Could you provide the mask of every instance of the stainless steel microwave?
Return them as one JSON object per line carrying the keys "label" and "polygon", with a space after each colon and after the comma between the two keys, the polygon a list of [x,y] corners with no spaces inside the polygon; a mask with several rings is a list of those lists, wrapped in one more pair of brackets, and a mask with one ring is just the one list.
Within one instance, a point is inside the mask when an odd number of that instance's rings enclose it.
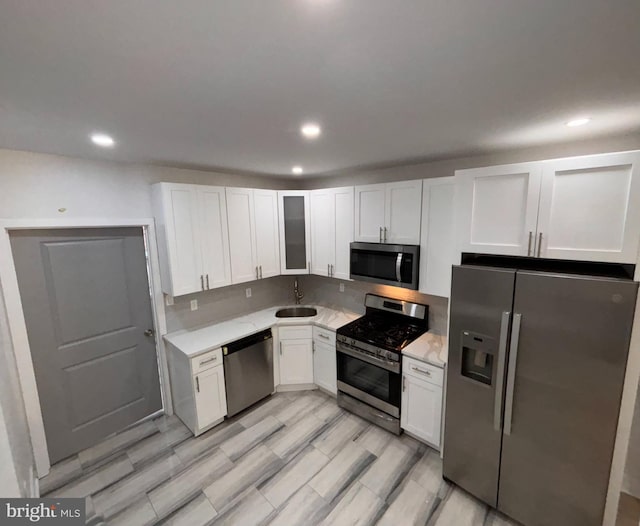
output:
{"label": "stainless steel microwave", "polygon": [[352,242],[350,246],[350,275],[351,279],[370,282],[416,290],[419,284],[419,257],[420,247],[416,245],[400,245],[356,242]]}

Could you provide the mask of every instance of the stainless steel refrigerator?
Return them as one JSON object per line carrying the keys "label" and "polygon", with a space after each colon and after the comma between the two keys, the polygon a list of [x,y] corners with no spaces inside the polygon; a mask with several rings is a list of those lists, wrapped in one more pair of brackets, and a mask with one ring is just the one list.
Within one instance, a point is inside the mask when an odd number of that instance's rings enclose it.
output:
{"label": "stainless steel refrigerator", "polygon": [[478,266],[454,266],[452,282],[444,444],[444,477],[524,525],[600,526],[602,522],[638,286],[633,280],[607,277],[606,268],[599,277],[535,270],[536,263],[527,260],[526,268],[502,268]]}

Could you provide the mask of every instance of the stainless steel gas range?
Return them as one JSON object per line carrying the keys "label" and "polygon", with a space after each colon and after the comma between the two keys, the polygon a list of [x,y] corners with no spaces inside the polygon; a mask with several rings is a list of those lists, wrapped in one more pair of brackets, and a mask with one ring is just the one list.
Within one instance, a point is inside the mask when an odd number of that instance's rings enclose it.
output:
{"label": "stainless steel gas range", "polygon": [[420,304],[367,294],[365,298],[366,315],[336,330],[338,405],[396,434],[400,434],[400,411],[402,372],[401,352],[404,347],[428,330],[428,306]]}

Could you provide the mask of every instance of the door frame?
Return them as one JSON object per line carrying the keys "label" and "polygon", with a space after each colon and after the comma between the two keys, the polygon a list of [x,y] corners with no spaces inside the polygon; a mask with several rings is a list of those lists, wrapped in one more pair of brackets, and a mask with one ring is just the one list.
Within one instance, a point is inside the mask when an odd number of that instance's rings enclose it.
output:
{"label": "door frame", "polygon": [[10,240],[10,230],[107,228],[116,227],[135,227],[142,228],[147,257],[147,267],[153,317],[163,410],[168,415],[173,414],[173,410],[166,353],[162,336],[167,332],[165,307],[160,278],[158,251],[154,218],[115,219],[107,218],[72,218],[68,219],[0,219],[0,285],[6,308],[11,340],[15,357],[35,463],[36,475],[39,479],[49,473],[51,465],[46,442],[44,426],[31,353]]}

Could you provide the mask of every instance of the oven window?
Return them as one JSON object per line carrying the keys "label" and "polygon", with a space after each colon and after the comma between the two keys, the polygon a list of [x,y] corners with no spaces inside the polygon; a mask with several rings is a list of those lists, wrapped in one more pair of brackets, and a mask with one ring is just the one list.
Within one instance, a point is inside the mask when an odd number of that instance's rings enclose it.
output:
{"label": "oven window", "polygon": [[338,352],[337,355],[338,379],[343,382],[378,399],[398,407],[400,406],[400,374],[391,372],[379,367],[357,359],[345,354]]}
{"label": "oven window", "polygon": [[[389,252],[370,250],[366,250],[351,248],[351,273],[360,276],[365,276],[378,279],[390,281],[397,281],[396,266],[398,256],[398,252]],[[413,255],[409,253],[405,253],[402,260],[401,269],[401,274],[402,282],[411,282],[411,278],[413,262]]]}

